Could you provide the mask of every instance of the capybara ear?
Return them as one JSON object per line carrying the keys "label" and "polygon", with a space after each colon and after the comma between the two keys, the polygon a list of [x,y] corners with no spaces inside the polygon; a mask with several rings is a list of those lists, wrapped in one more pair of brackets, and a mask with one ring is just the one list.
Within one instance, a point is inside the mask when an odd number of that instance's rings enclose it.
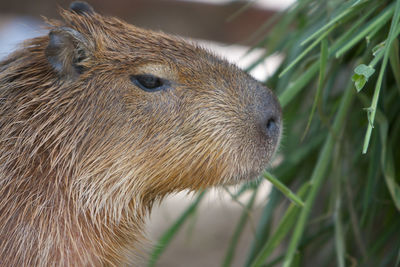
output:
{"label": "capybara ear", "polygon": [[70,10],[75,12],[81,15],[90,15],[95,13],[93,8],[87,2],[81,1],[76,1],[71,3],[69,8]]}
{"label": "capybara ear", "polygon": [[59,75],[73,78],[83,73],[85,70],[84,62],[90,58],[89,42],[85,37],[76,30],[66,27],[60,27],[50,31],[49,36],[49,42],[45,52],[48,61],[52,67]]}

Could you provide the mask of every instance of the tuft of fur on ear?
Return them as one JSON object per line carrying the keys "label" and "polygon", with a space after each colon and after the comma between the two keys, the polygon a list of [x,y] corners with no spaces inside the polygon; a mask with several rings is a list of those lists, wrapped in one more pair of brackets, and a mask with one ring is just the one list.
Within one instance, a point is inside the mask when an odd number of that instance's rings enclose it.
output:
{"label": "tuft of fur on ear", "polygon": [[83,73],[85,69],[83,62],[90,58],[89,42],[85,37],[76,30],[66,27],[60,27],[50,31],[49,36],[49,42],[45,52],[48,61],[52,67],[60,76],[64,76],[72,78],[76,77]]}
{"label": "tuft of fur on ear", "polygon": [[90,6],[87,2],[81,1],[76,1],[72,3],[71,4],[69,8],[70,10],[75,12],[81,15],[89,15],[94,14],[94,10],[92,6]]}

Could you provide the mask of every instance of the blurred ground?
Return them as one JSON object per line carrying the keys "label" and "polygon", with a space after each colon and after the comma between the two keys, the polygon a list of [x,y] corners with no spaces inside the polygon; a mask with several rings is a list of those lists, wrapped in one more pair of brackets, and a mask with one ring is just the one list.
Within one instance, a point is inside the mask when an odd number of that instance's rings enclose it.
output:
{"label": "blurred ground", "polygon": [[[170,7],[162,12],[151,8],[152,4],[160,1],[131,1],[130,6],[135,2],[137,9],[119,8],[115,1],[98,1],[88,1],[101,13],[111,14],[126,19],[128,10],[134,10],[142,20],[135,24],[150,28],[167,30],[173,28],[172,32],[182,33],[186,36],[197,37],[209,37],[214,42],[206,41],[199,41],[203,46],[207,47],[231,61],[236,63],[242,68],[246,68],[265,51],[259,49],[248,55],[244,56],[248,48],[242,45],[230,45],[219,43],[214,41],[230,41],[239,43],[240,38],[244,36],[240,31],[249,31],[248,27],[235,28],[235,24],[227,26],[226,18],[236,10],[238,6],[227,5],[223,10],[223,1],[217,1],[221,4],[213,8],[218,11],[209,12],[201,21],[208,21],[207,23],[186,23],[191,19],[204,16],[204,10],[199,10],[196,15],[185,12],[179,15],[174,12],[182,12],[182,6],[188,6],[192,4],[198,8],[201,3],[178,3],[176,9]],[[207,195],[202,202],[196,216],[189,221],[167,249],[157,266],[170,267],[191,266],[189,267],[220,266],[223,260],[235,227],[243,210],[242,206],[231,200],[230,196],[220,188]],[[51,17],[55,16],[57,3],[42,1],[34,1],[21,5],[20,0],[8,1],[0,0],[0,60],[13,50],[23,40],[46,33],[38,14],[43,14]],[[162,234],[190,203],[193,198],[192,194],[181,193],[169,197],[153,210],[148,222],[148,237],[154,244]],[[243,234],[236,252],[234,266],[243,266],[250,244],[254,237],[254,229],[258,220],[260,211],[267,200],[270,187],[266,181],[258,195],[251,221]],[[266,1],[262,1],[263,7],[256,7],[240,16],[253,16],[253,23],[248,25],[254,31],[254,23],[259,24],[273,13],[266,9],[271,7],[280,9],[293,0],[283,0],[277,8],[277,1],[270,0],[270,7]],[[268,75],[272,73],[281,58],[277,55],[269,58],[250,73],[260,80],[265,80]],[[58,5],[67,7],[70,1],[59,1]],[[214,31],[207,26],[209,21],[214,27]],[[221,28],[224,35],[218,34],[212,35],[216,32],[221,32]],[[244,196],[240,201],[244,201],[250,196]],[[165,12],[173,9],[172,13]],[[164,23],[165,19],[170,23]],[[127,3],[123,1],[116,2]]]}

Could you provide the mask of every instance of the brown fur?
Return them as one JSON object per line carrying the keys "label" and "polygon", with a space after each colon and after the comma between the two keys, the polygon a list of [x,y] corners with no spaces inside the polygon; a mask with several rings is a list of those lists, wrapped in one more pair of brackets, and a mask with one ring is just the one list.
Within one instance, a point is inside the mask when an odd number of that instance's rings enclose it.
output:
{"label": "brown fur", "polygon": [[[278,146],[280,131],[270,137],[261,131],[259,123],[265,121],[264,114],[271,113],[280,129],[280,107],[272,93],[239,69],[201,49],[176,37],[135,27],[115,18],[102,16],[96,13],[86,15],[62,9],[63,22],[51,21],[51,30],[58,31],[67,27],[80,33],[84,40],[85,60],[77,62],[83,73],[73,73],[71,59],[77,51],[67,49],[59,56],[64,59],[63,72],[56,71],[49,62],[49,35],[27,41],[24,46],[0,63],[0,266],[124,266],[130,264],[138,241],[143,239],[143,220],[154,202],[162,199],[167,194],[185,189],[196,190],[217,185],[234,183],[257,176],[264,168]],[[145,92],[131,83],[130,74],[150,73],[172,81],[171,88],[157,92]]]}

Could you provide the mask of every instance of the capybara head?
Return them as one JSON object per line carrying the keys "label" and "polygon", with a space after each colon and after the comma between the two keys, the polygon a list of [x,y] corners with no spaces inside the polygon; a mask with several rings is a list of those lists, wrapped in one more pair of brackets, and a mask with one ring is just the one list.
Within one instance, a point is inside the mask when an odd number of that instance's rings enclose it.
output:
{"label": "capybara head", "polygon": [[[70,10],[61,10],[63,21],[49,20],[50,30],[49,35],[30,40],[0,64],[0,185],[1,239],[7,236],[10,241],[4,243],[1,256],[8,252],[16,253],[14,263],[29,264],[34,263],[49,264],[52,257],[67,264],[82,265],[86,264],[123,263],[120,248],[129,249],[130,240],[140,236],[139,221],[153,202],[168,193],[185,189],[196,190],[216,185],[231,184],[257,177],[267,165],[278,146],[281,130],[281,110],[277,99],[270,90],[239,69],[200,47],[173,36],[132,26],[116,18],[99,15],[86,3],[72,3]],[[21,259],[23,251],[16,252],[16,246],[24,247],[26,243],[43,259]]]}

